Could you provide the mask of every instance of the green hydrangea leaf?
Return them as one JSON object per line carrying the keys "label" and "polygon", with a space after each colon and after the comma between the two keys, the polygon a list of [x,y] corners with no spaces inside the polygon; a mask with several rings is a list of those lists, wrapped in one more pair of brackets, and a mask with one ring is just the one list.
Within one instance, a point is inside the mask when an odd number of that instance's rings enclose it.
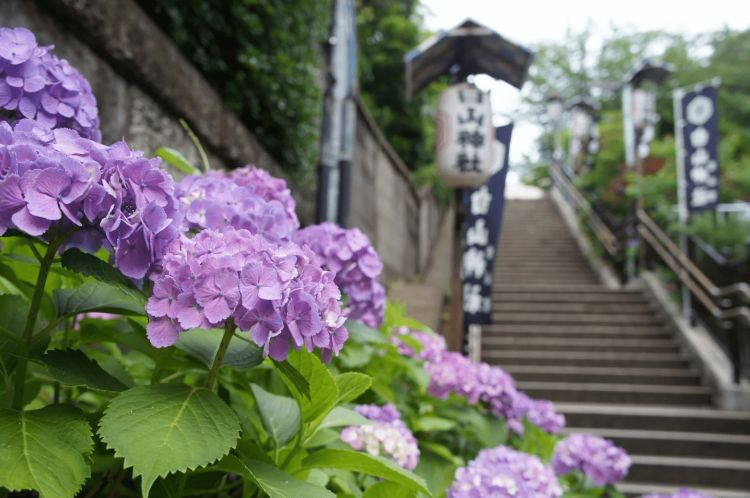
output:
{"label": "green hydrangea leaf", "polygon": [[69,498],[77,493],[90,474],[90,467],[86,457],[91,453],[93,446],[90,426],[80,411],[72,406],[60,405],[53,405],[37,410],[21,412],[0,409],[0,486],[14,491],[33,490],[39,492],[41,498]]}
{"label": "green hydrangea leaf", "polygon": [[53,378],[63,384],[71,386],[84,386],[97,390],[117,392],[126,390],[127,386],[104,370],[96,361],[88,357],[80,350],[67,349],[63,350],[49,350],[41,357],[41,361],[45,364]]}
{"label": "green hydrangea leaf", "polygon": [[386,481],[376,483],[366,489],[361,498],[391,498],[397,496],[403,498],[412,498],[416,495],[416,491],[406,488],[399,484]]}
{"label": "green hydrangea leaf", "polygon": [[150,489],[156,479],[174,472],[183,472],[207,465],[225,456],[236,444],[240,431],[240,422],[234,411],[214,393],[208,389],[180,384],[157,384],[136,387],[122,393],[112,400],[100,422],[99,434],[108,447],[114,449],[116,456],[124,459],[126,467],[133,467],[133,476],[141,476],[142,495],[147,498]]}
{"label": "green hydrangea leaf", "polygon": [[145,315],[145,298],[139,291],[121,286],[117,286],[100,281],[89,281],[77,287],[57,289],[53,292],[53,298],[57,315],[61,317],[94,311],[115,313],[126,315]]}
{"label": "green hydrangea leaf", "polygon": [[335,498],[336,495],[324,488],[308,482],[300,480],[269,464],[255,460],[242,460],[230,454],[210,469],[238,474],[252,481],[270,498]]}
{"label": "green hydrangea leaf", "polygon": [[422,492],[430,496],[427,485],[422,478],[404,469],[392,461],[386,458],[356,451],[339,449],[323,449],[310,454],[303,462],[303,466],[307,468],[326,468],[346,470],[372,475],[403,486],[409,489]]}
{"label": "green hydrangea leaf", "polygon": [[372,383],[372,377],[362,373],[356,372],[346,372],[335,376],[335,381],[339,391],[339,395],[337,404],[353,401],[362,394],[369,389]]}
{"label": "green hydrangea leaf", "polygon": [[72,248],[66,250],[61,257],[61,263],[63,267],[71,271],[87,276],[91,277],[99,281],[122,287],[126,289],[138,292],[133,282],[121,273],[118,269],[99,258],[94,255],[86,253],[76,248]]}
{"label": "green hydrangea leaf", "polygon": [[300,429],[300,410],[297,401],[291,398],[270,393],[265,390],[257,384],[251,384],[251,389],[260,413],[262,422],[265,429],[271,437],[276,443],[277,448],[282,446],[292,438]]}
{"label": "green hydrangea leaf", "polygon": [[311,434],[320,422],[336,404],[339,398],[339,391],[336,383],[331,373],[315,354],[300,350],[298,351],[291,351],[287,358],[286,362],[298,372],[305,379],[313,380],[309,385],[309,398],[298,388],[296,383],[287,375],[285,371],[280,369],[282,379],[291,393],[300,404],[302,420],[308,427],[307,434]]}
{"label": "green hydrangea leaf", "polygon": [[167,147],[160,147],[155,151],[155,155],[180,172],[189,175],[198,175],[202,172],[196,167],[180,152],[174,149]]}
{"label": "green hydrangea leaf", "polygon": [[360,425],[371,425],[373,422],[352,409],[340,406],[337,406],[324,418],[319,427],[319,431],[327,428]]}
{"label": "green hydrangea leaf", "polygon": [[[222,329],[192,329],[180,334],[177,342],[176,347],[210,367],[215,357],[224,333]],[[263,362],[263,350],[256,345],[239,337],[233,337],[225,354],[222,365],[244,369],[255,367]]]}

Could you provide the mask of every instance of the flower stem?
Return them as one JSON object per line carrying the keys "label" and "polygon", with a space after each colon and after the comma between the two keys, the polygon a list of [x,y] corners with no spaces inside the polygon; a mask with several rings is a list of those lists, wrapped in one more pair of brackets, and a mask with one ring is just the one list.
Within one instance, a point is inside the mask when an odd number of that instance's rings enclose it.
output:
{"label": "flower stem", "polygon": [[213,360],[206,383],[206,387],[210,390],[214,389],[218,375],[219,370],[223,362],[224,357],[235,329],[235,325],[233,320],[230,318],[226,320],[224,332],[221,342]]}
{"label": "flower stem", "polygon": [[19,348],[19,353],[15,379],[14,392],[11,407],[16,410],[21,410],[23,406],[24,392],[25,386],[27,365],[33,339],[33,333],[40,309],[47,278],[56,253],[63,241],[63,236],[52,240],[48,246],[46,252],[40,262],[40,267],[25,326],[22,341]]}

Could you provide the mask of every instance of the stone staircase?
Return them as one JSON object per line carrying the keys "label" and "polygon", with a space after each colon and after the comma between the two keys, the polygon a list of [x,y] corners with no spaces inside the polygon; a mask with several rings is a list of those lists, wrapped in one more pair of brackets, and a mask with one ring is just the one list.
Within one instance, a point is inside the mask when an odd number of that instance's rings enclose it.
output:
{"label": "stone staircase", "polygon": [[550,199],[535,200],[508,200],[496,263],[493,293],[493,324],[483,328],[482,359],[505,368],[516,378],[518,386],[532,396],[555,401],[559,410],[567,416],[569,432],[590,432],[613,440],[628,450],[634,462],[622,490],[633,497],[649,492],[668,492],[680,487],[694,487],[720,498],[750,498],[750,413],[730,412],[713,408],[710,388],[701,384],[699,373],[681,353],[675,338],[640,291],[611,291],[600,284]]}

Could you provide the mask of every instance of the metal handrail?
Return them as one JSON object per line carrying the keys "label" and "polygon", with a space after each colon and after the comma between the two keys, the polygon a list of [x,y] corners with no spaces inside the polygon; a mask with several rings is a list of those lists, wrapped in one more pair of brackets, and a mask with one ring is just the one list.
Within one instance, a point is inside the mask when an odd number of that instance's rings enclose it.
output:
{"label": "metal handrail", "polygon": [[577,210],[581,212],[588,218],[588,222],[596,237],[608,253],[614,258],[618,258],[620,254],[620,246],[618,238],[594,210],[589,202],[577,188],[563,172],[559,170],[559,166],[552,165],[550,172],[553,180],[565,196],[573,201]]}
{"label": "metal handrail", "polygon": [[[714,284],[692,261],[685,253],[681,251],[675,243],[670,239],[644,210],[639,209],[637,213],[638,221],[655,235],[670,254],[681,266],[681,271],[686,271],[690,273],[692,278],[700,284],[710,296],[716,299],[731,296],[736,294],[742,301],[750,302],[750,285],[744,282],[737,283],[726,286],[720,287]],[[640,235],[645,237],[644,232],[639,225],[638,230]]]}

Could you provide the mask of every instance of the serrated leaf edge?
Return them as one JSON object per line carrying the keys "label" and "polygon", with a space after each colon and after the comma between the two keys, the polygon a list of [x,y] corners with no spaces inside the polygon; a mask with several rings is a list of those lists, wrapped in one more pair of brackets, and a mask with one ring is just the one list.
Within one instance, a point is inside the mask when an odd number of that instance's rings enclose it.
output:
{"label": "serrated leaf edge", "polygon": [[[101,425],[104,418],[108,413],[111,406],[111,401],[104,411],[103,415],[100,419],[97,428],[97,434],[105,444],[106,448],[112,450],[115,454],[115,458],[122,458],[124,468],[133,468],[133,477],[143,477],[143,473],[136,473],[135,464],[131,464],[128,458],[123,455],[120,455],[116,448],[114,448],[101,432]],[[157,475],[157,478],[161,477],[163,478],[175,473],[184,473],[187,471],[193,471],[200,468],[212,465],[228,455],[236,445],[242,431],[241,424],[238,424],[239,428],[234,438],[235,442],[226,452],[215,459],[203,464],[192,466],[186,466],[178,468],[163,475]],[[185,404],[194,393],[203,388],[195,386],[188,386],[192,389],[189,397],[185,400]],[[155,480],[149,486],[149,493],[152,486]]]}

